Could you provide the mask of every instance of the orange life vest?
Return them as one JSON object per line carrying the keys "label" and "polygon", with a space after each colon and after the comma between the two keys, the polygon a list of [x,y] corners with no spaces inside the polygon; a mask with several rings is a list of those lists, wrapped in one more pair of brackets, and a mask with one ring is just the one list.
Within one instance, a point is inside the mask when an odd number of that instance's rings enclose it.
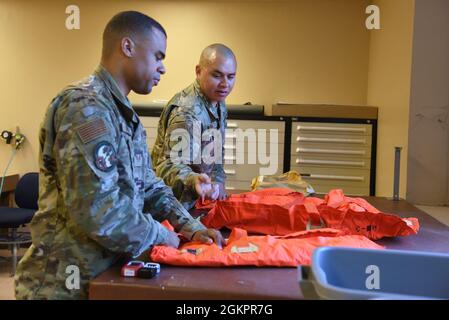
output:
{"label": "orange life vest", "polygon": [[310,265],[313,251],[318,247],[325,246],[333,246],[378,249],[385,248],[380,246],[363,236],[357,235],[343,235],[343,231],[327,228],[314,230],[302,231],[283,236],[249,236],[245,230],[234,227],[225,247],[221,249],[215,244],[210,245],[197,242],[189,242],[177,249],[165,246],[155,246],[150,253],[151,261],[179,266],[206,266],[211,267],[234,266],[260,266],[295,267],[299,265]]}
{"label": "orange life vest", "polygon": [[311,197],[305,197],[300,193],[284,188],[271,188],[240,194],[234,194],[224,201],[197,203],[199,209],[212,208],[202,221],[209,228],[241,228],[253,233],[257,233],[273,235],[286,235],[294,232],[323,227],[338,229],[348,234],[363,235],[373,240],[385,237],[404,236],[418,233],[419,227],[418,218],[402,218],[396,215],[381,212],[361,198],[352,198],[344,196],[342,190],[336,189],[331,191],[322,199]]}

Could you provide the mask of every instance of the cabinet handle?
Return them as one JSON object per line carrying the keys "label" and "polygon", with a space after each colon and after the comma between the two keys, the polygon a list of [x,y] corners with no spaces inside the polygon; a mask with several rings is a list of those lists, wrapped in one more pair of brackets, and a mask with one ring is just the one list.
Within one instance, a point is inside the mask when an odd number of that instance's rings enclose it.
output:
{"label": "cabinet handle", "polygon": [[363,139],[353,139],[333,138],[315,138],[297,137],[296,141],[299,142],[320,142],[339,143],[346,143],[361,144],[365,144],[367,140]]}
{"label": "cabinet handle", "polygon": [[234,145],[226,145],[225,143],[224,148],[225,149],[227,149],[236,150],[236,146]]}
{"label": "cabinet handle", "polygon": [[236,156],[224,156],[224,160],[231,160],[235,161],[236,160]]}
{"label": "cabinet handle", "polygon": [[344,176],[330,175],[326,175],[310,174],[310,178],[315,179],[334,180],[356,181],[364,181],[364,177],[354,176]]}
{"label": "cabinet handle", "polygon": [[228,122],[227,124],[227,128],[238,128],[238,124],[233,122]]}
{"label": "cabinet handle", "polygon": [[326,160],[298,159],[297,157],[296,162],[298,164],[309,164],[338,165],[342,165],[353,166],[364,167],[366,162],[362,161],[344,161],[330,160]]}
{"label": "cabinet handle", "polygon": [[236,190],[236,188],[231,186],[226,186],[225,189],[228,190]]}
{"label": "cabinet handle", "polygon": [[235,175],[236,173],[236,171],[231,169],[226,169],[224,170],[225,174],[231,175]]}
{"label": "cabinet handle", "polygon": [[309,131],[321,131],[342,132],[353,132],[364,133],[366,132],[366,128],[362,127],[361,128],[347,127],[336,127],[316,126],[309,126],[297,125],[297,131],[302,131],[300,130]]}
{"label": "cabinet handle", "polygon": [[330,154],[334,154],[353,155],[365,155],[367,151],[361,150],[346,150],[326,149],[321,149],[303,148],[296,148],[296,153],[304,152],[305,153],[313,153]]}
{"label": "cabinet handle", "polygon": [[236,139],[237,138],[236,134],[226,134],[225,137],[225,139]]}

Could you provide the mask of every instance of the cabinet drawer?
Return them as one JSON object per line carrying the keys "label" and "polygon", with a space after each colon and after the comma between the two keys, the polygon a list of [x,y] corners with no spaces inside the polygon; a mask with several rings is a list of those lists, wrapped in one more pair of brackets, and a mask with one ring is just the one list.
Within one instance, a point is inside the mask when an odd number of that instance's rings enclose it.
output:
{"label": "cabinet drawer", "polygon": [[292,169],[298,170],[304,177],[307,181],[311,180],[311,179],[320,181],[321,184],[332,184],[337,188],[341,185],[364,186],[369,186],[370,178],[370,170],[345,168],[327,167],[301,166],[292,166]]}
{"label": "cabinet drawer", "polygon": [[310,183],[314,189],[317,194],[327,194],[330,190],[335,189],[342,189],[345,195],[348,196],[369,196],[369,187],[344,186],[335,187],[331,185],[324,185],[319,183],[319,181],[316,181],[312,179],[307,179],[306,181]]}
{"label": "cabinet drawer", "polygon": [[330,157],[326,156],[314,155],[295,155],[291,157],[291,164],[300,167],[305,166],[328,167],[365,169],[368,170],[370,169],[371,160],[368,158],[364,158],[337,156]]}
{"label": "cabinet drawer", "polygon": [[330,145],[328,144],[336,145],[352,147],[370,147],[372,140],[372,136],[365,136],[347,135],[335,134],[331,135],[327,134],[318,134],[298,133],[296,132],[292,134],[292,143],[298,143],[296,144],[305,143],[318,146],[323,145]]}
{"label": "cabinet drawer", "polygon": [[[240,154],[258,154],[259,146],[257,142],[247,143],[242,144],[244,145],[239,145],[235,143],[229,142],[225,142],[224,148],[226,153],[230,155],[235,154],[233,155]],[[270,145],[272,143],[268,142],[261,145],[260,151],[262,155],[268,155],[272,153],[275,154],[284,154],[284,144],[282,143]]]}
{"label": "cabinet drawer", "polygon": [[253,129],[257,131],[257,129],[276,129],[280,132],[284,132],[285,130],[285,125],[283,121],[274,121],[252,120],[239,120],[227,119],[227,129],[233,130],[238,129],[246,130],[247,129]]}
{"label": "cabinet drawer", "polygon": [[[227,179],[237,181],[246,181],[244,180],[250,181],[254,178],[262,174],[267,175],[277,175],[282,174],[283,168],[283,163],[280,159],[277,164],[272,162],[270,165],[252,164],[225,164],[224,168],[227,178]],[[272,169],[275,172],[267,173],[268,168]],[[264,168],[263,172],[260,170]]]}
{"label": "cabinet drawer", "polygon": [[[227,133],[225,140],[225,150],[236,153],[254,153],[258,152],[259,145],[265,149],[260,151],[263,153],[268,154],[269,152],[273,152],[277,154],[284,154],[284,133],[277,133],[266,132],[266,134],[251,134],[243,137],[237,137],[237,133]],[[273,148],[273,151],[270,149]]]}
{"label": "cabinet drawer", "polygon": [[335,134],[360,135],[372,136],[372,126],[368,124],[337,123],[305,122],[292,122],[292,132],[309,133],[321,133],[334,135]]}
{"label": "cabinet drawer", "polygon": [[301,155],[317,155],[328,156],[332,158],[337,155],[340,156],[358,157],[365,158],[371,158],[371,148],[367,147],[356,147],[350,148],[342,146],[334,145],[323,145],[321,146],[311,145],[307,143],[302,143],[300,144],[292,144],[291,150],[292,156]]}
{"label": "cabinet drawer", "polygon": [[[249,129],[254,129],[257,133],[257,129],[265,129],[269,130],[272,129],[276,129],[280,132],[285,132],[285,125],[283,121],[274,121],[252,120],[237,120],[227,119],[227,127],[230,131],[234,131],[236,129],[240,129],[244,130]],[[151,127],[156,128],[158,127],[159,117],[147,117],[143,116],[139,117],[144,127]]]}
{"label": "cabinet drawer", "polygon": [[225,155],[224,155],[226,163],[239,164],[239,165],[254,164],[260,164],[261,160],[264,160],[264,162],[277,160],[279,163],[283,163],[283,153],[282,152],[272,154],[266,153],[262,156],[263,158],[259,157],[257,153],[238,153],[230,151],[225,149]]}
{"label": "cabinet drawer", "polygon": [[235,181],[227,179],[225,185],[226,190],[245,190],[250,191],[251,187],[251,184],[252,180],[244,181]]}
{"label": "cabinet drawer", "polygon": [[[225,165],[248,166],[253,166],[268,167],[267,163],[273,163],[272,167],[273,166],[283,168],[284,157],[283,154],[275,154],[271,157],[267,156],[262,159],[255,154],[242,153],[236,154],[230,154],[225,152],[224,161]],[[263,159],[263,164],[262,162]]]}
{"label": "cabinet drawer", "polygon": [[243,142],[244,144],[251,143],[257,143],[258,141],[268,143],[276,139],[278,140],[273,142],[278,143],[284,143],[284,133],[279,131],[275,132],[272,132],[268,130],[264,132],[256,132],[258,131],[251,132],[247,132],[241,135],[237,132],[227,130],[225,134],[225,144],[231,144],[235,145],[239,142]]}
{"label": "cabinet drawer", "polygon": [[[239,159],[243,158],[243,164],[249,164],[249,159],[255,159],[254,162],[258,163],[260,158],[257,152],[257,146],[251,146],[245,145],[244,152],[237,152],[235,146],[231,146],[225,145],[225,161],[228,161],[232,163],[236,163],[238,158]],[[280,145],[276,145],[277,150],[273,151],[281,165],[281,167],[283,162],[284,156],[283,158],[284,152],[284,144]],[[147,144],[150,149],[154,146],[157,137],[151,137],[147,135]],[[265,151],[262,155],[264,158],[271,159],[269,145],[267,145]]]}

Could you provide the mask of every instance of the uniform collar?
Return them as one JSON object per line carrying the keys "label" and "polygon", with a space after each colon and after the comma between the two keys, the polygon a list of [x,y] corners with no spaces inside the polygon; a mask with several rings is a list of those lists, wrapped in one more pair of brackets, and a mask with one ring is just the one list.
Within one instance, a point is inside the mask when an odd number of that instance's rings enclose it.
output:
{"label": "uniform collar", "polygon": [[107,70],[107,69],[100,64],[95,71],[94,74],[100,78],[105,84],[107,88],[114,98],[117,106],[126,120],[129,122],[130,121],[137,123],[138,121],[136,114],[131,105],[127,97],[123,95],[118,85],[112,76]]}
{"label": "uniform collar", "polygon": [[224,102],[218,102],[216,106],[211,103],[209,99],[205,96],[201,90],[198,80],[195,80],[193,85],[195,90],[200,98],[202,99],[209,113],[215,120],[219,120],[220,116],[220,110],[223,108]]}

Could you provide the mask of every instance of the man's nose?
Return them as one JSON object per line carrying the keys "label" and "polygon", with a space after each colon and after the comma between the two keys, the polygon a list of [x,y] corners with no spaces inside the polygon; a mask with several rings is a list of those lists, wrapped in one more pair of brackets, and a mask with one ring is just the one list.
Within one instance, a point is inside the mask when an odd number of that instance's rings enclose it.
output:
{"label": "man's nose", "polygon": [[222,87],[228,87],[230,83],[229,80],[225,77],[224,76],[221,80],[219,85]]}
{"label": "man's nose", "polygon": [[165,74],[166,72],[166,70],[164,64],[160,64],[162,65],[158,68],[158,72],[161,74]]}

